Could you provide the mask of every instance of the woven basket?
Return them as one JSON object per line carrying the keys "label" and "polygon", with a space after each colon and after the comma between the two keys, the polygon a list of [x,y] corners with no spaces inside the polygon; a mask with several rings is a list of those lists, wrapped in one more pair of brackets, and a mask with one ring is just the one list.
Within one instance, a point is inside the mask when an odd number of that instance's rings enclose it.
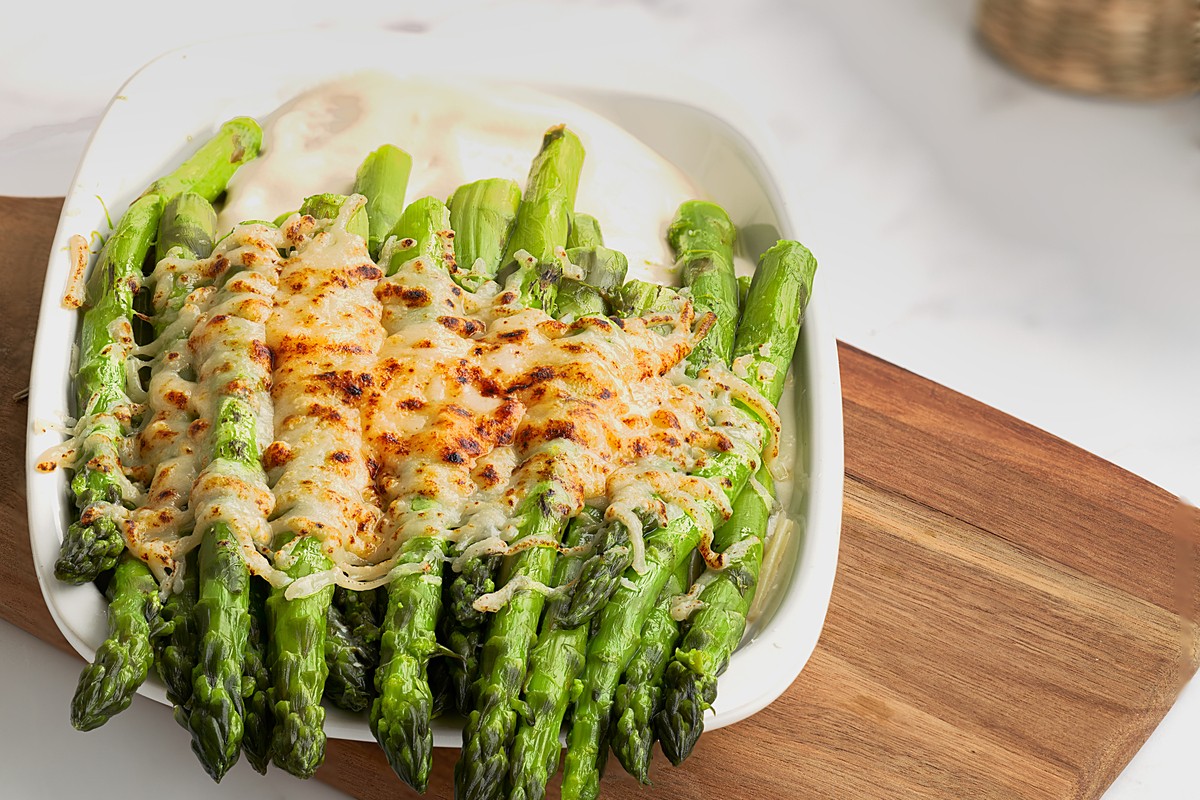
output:
{"label": "woven basket", "polygon": [[1003,60],[1038,81],[1078,92],[1138,99],[1164,98],[1196,92],[1200,87],[1200,0],[981,0],[977,25],[984,42]]}

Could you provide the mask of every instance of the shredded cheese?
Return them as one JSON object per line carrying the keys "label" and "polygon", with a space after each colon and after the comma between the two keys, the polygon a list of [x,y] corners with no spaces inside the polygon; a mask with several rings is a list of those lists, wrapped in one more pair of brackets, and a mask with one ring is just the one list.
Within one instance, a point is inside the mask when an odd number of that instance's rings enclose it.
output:
{"label": "shredded cheese", "polygon": [[90,257],[89,242],[83,237],[75,233],[68,239],[68,250],[71,264],[61,304],[67,309],[77,309],[83,306],[85,298],[85,276]]}
{"label": "shredded cheese", "polygon": [[[112,331],[134,377],[148,358],[152,373],[143,394],[132,380],[134,399],[146,403],[140,426],[131,436],[132,401],[96,432],[96,418],[81,418],[77,429],[112,437],[129,470],[150,483],[146,496],[129,480],[125,498],[136,510],[96,509],[122,517],[130,549],[148,560],[167,592],[182,578],[182,558],[212,524],[228,524],[251,570],[296,599],[332,585],[371,589],[405,574],[440,575],[440,563],[401,563],[401,545],[418,535],[445,539],[452,570],[477,557],[514,554],[535,546],[580,554],[595,545],[568,549],[554,536],[522,536],[530,498],[564,522],[590,504],[629,529],[633,569],[647,569],[643,517],[663,524],[685,514],[700,531],[700,549],[711,569],[720,569],[732,555],[712,553],[713,527],[732,512],[722,479],[701,477],[715,453],[732,453],[754,467],[777,451],[779,415],[745,379],[751,362],[709,367],[690,378],[683,361],[712,323],[711,314],[698,320],[687,294],[665,312],[620,322],[596,316],[565,322],[520,304],[515,288],[486,280],[474,294],[463,291],[446,270],[417,257],[386,278],[346,223],[365,200],[355,194],[329,222],[293,214],[280,229],[260,224],[238,225],[207,260],[162,259],[152,277],[157,340],[135,349],[127,321]],[[254,410],[262,467],[212,459],[212,420],[227,397],[237,397]],[[318,537],[333,567],[294,581],[286,575],[292,545],[304,536]],[[475,603],[480,610],[497,610],[520,591],[555,591],[533,581],[517,579]],[[46,462],[72,464],[82,442],[71,440],[47,456]],[[393,239],[385,244],[380,263],[412,242]],[[555,253],[568,277],[582,274],[561,249]],[[447,256],[452,255],[452,235],[438,235]],[[272,550],[282,537],[293,544]]]}

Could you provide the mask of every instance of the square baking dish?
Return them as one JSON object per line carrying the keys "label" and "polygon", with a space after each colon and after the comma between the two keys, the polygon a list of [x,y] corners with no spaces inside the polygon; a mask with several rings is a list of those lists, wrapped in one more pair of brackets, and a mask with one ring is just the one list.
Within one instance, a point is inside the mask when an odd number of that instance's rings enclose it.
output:
{"label": "square baking dish", "polygon": [[[78,337],[79,314],[60,304],[69,271],[67,240],[73,234],[107,230],[107,208],[117,218],[149,182],[181,161],[225,119],[242,114],[262,119],[304,89],[362,70],[379,70],[401,78],[422,78],[424,65],[442,62],[445,42],[435,37],[398,33],[346,34],[327,31],[287,35],[287,46],[296,52],[323,52],[323,58],[280,58],[275,49],[252,46],[252,36],[223,40],[217,59],[212,45],[198,45],[163,55],[135,74],[113,98],[90,140],[65,201],[47,267],[31,375],[26,474],[32,551],[43,596],[58,626],[77,651],[90,661],[105,636],[105,601],[94,585],[70,586],[54,579],[53,566],[72,512],[66,472],[40,474],[32,467],[40,455],[63,437],[46,426],[69,415],[71,354]],[[552,75],[538,74],[528,59],[491,59],[482,48],[457,48],[452,65],[439,67],[437,77],[520,84],[554,94],[609,118],[666,158],[727,209],[739,229],[739,249],[752,258],[781,238],[805,238],[789,215],[769,136],[752,113],[689,76],[676,76],[629,61],[599,65],[586,59],[558,59]],[[797,525],[779,585],[724,674],[708,729],[732,724],[764,708],[791,685],[810,656],[820,635],[834,580],[840,532],[843,473],[842,415],[836,343],[824,318],[820,273],[792,368],[796,385],[792,404],[780,413],[794,415],[798,444],[793,472],[795,487],[788,512]],[[371,741],[366,719],[330,707],[325,729],[330,737]],[[435,746],[458,747],[462,741],[458,719],[435,720]],[[153,673],[139,693],[166,704],[164,689]]]}

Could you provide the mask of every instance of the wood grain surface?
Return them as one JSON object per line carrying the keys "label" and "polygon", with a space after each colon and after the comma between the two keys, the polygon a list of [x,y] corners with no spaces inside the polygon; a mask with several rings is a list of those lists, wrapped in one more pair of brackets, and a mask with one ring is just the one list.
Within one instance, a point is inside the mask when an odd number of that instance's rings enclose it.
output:
{"label": "wood grain surface", "polygon": [[[705,734],[689,762],[674,770],[658,755],[651,789],[639,787],[614,764],[604,779],[605,798],[898,798],[1093,798],[1099,796],[1153,730],[1197,667],[1200,612],[1200,513],[1152,485],[1037,429],[846,345],[840,347],[845,415],[846,491],[838,577],[822,639],[802,675],[779,701],[746,722]],[[1,295],[0,466],[10,477],[23,473],[27,408],[13,396],[26,385],[43,271],[61,200],[0,198],[0,250],[7,287]],[[45,609],[30,560],[23,481],[0,481],[0,510],[10,523],[0,535],[0,613],[14,624],[70,652]],[[318,778],[356,797],[372,800],[415,796],[392,774],[374,744],[332,740]],[[438,750],[429,798],[451,798],[454,751]]]}

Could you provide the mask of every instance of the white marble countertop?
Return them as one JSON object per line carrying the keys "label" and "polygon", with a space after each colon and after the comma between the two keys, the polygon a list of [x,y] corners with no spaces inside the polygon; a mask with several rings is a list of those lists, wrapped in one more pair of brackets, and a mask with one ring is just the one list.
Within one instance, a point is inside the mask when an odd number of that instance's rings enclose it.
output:
{"label": "white marble countertop", "polygon": [[[24,4],[8,13],[0,56],[0,195],[62,195],[100,111],[128,75],[163,50],[221,35],[221,28],[263,31],[264,42],[288,58],[286,31],[302,25],[357,25],[446,34],[490,31],[512,57],[535,57],[538,36],[578,36],[580,57],[619,58],[625,50],[651,53],[763,108],[782,151],[802,236],[822,260],[821,291],[839,338],[1020,417],[1195,501],[1200,500],[1200,373],[1194,366],[1200,335],[1200,268],[1200,107],[1195,99],[1140,106],[1081,99],[1039,88],[1005,70],[979,49],[971,33],[972,4],[963,0],[816,0],[723,4],[712,0],[574,4],[470,2],[435,4],[295,3],[259,12],[243,2],[211,0],[198,15],[194,6],[158,4],[153,11],[126,0],[101,4]],[[332,797],[336,792],[274,772],[263,780],[241,764],[216,788],[197,768],[169,714],[142,698],[101,731],[85,736],[70,730],[65,709],[79,663],[5,624],[0,626],[0,711],[7,732],[1,763],[8,797],[39,798],[118,794],[125,798]],[[1200,739],[1200,683],[1194,680],[1158,730],[1105,796],[1107,800],[1195,798],[1195,745]],[[213,58],[237,58],[215,46]]]}

